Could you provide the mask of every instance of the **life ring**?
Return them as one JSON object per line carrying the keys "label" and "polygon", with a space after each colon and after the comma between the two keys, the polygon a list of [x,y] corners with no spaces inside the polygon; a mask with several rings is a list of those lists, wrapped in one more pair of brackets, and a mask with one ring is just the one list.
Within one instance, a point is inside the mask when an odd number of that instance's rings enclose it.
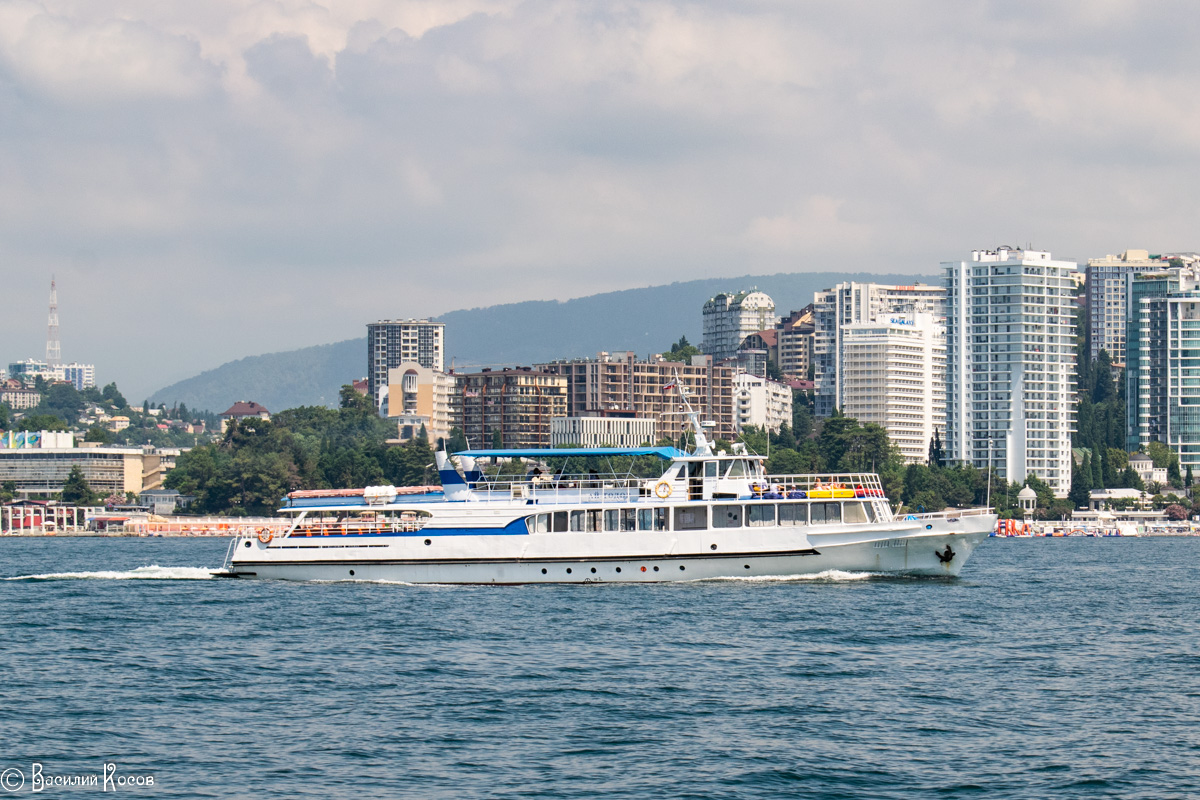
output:
{"label": "life ring", "polygon": [[662,499],[666,499],[670,497],[672,493],[672,487],[670,483],[664,480],[659,482],[655,487],[655,493],[658,498]]}
{"label": "life ring", "polygon": [[258,540],[263,544],[267,544],[273,539],[273,535],[268,529],[264,528],[265,529],[260,530],[257,536]]}

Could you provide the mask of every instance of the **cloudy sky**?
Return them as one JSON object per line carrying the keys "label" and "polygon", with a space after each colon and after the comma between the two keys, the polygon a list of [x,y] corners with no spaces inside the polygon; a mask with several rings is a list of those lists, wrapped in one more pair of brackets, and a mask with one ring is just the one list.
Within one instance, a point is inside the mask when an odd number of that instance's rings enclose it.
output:
{"label": "cloudy sky", "polygon": [[366,322],[525,299],[563,298],[700,277],[815,270],[928,271],[975,248],[1029,244],[1075,260],[1136,247],[1160,251],[1200,249],[1193,189],[1200,146],[1197,15],[1191,3],[1023,0],[911,2],[568,2],[349,0],[171,3],[154,0],[0,0],[0,262],[3,266],[0,358],[43,357],[49,277],[57,275],[64,359],[96,362],[101,383],[116,380],[133,398],[234,358],[361,336]]}

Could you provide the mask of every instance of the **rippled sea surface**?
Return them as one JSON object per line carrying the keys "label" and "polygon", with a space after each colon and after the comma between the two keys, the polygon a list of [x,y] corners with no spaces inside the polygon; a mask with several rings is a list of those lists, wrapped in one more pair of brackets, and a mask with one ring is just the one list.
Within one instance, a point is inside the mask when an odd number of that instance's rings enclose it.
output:
{"label": "rippled sea surface", "polygon": [[[224,539],[0,539],[0,769],[21,769],[28,794],[33,761],[48,775],[100,775],[103,762],[115,763],[117,776],[154,776],[154,787],[121,791],[185,797],[674,798],[1160,798],[1200,796],[1200,539],[988,541],[954,581],[865,577],[561,587],[457,588],[354,583],[314,584],[203,579],[224,558]],[[49,789],[42,796],[95,792]]]}

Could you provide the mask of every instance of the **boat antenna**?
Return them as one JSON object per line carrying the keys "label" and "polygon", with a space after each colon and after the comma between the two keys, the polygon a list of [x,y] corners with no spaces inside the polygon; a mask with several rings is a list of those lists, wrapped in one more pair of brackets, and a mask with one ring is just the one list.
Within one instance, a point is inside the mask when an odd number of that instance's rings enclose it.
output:
{"label": "boat antenna", "polygon": [[992,481],[992,445],[993,441],[991,436],[989,434],[988,441],[988,457],[987,480],[987,490],[986,494],[985,507],[991,509],[990,496]]}
{"label": "boat antenna", "polygon": [[688,399],[688,390],[685,383],[681,379],[677,370],[675,370],[673,380],[664,387],[664,391],[668,391],[673,388],[677,390],[686,415],[693,430],[695,438],[695,446],[693,455],[702,456],[711,456],[713,451],[701,424],[699,414],[691,405]]}

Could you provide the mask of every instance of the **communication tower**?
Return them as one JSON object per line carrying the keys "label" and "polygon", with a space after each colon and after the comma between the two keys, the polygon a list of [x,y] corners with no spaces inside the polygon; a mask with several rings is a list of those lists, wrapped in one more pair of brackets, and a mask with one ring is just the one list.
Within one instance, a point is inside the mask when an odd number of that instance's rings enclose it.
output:
{"label": "communication tower", "polygon": [[57,306],[56,283],[52,275],[49,303],[48,330],[46,349],[46,363],[51,368],[61,366],[61,348],[59,338],[59,328]]}

